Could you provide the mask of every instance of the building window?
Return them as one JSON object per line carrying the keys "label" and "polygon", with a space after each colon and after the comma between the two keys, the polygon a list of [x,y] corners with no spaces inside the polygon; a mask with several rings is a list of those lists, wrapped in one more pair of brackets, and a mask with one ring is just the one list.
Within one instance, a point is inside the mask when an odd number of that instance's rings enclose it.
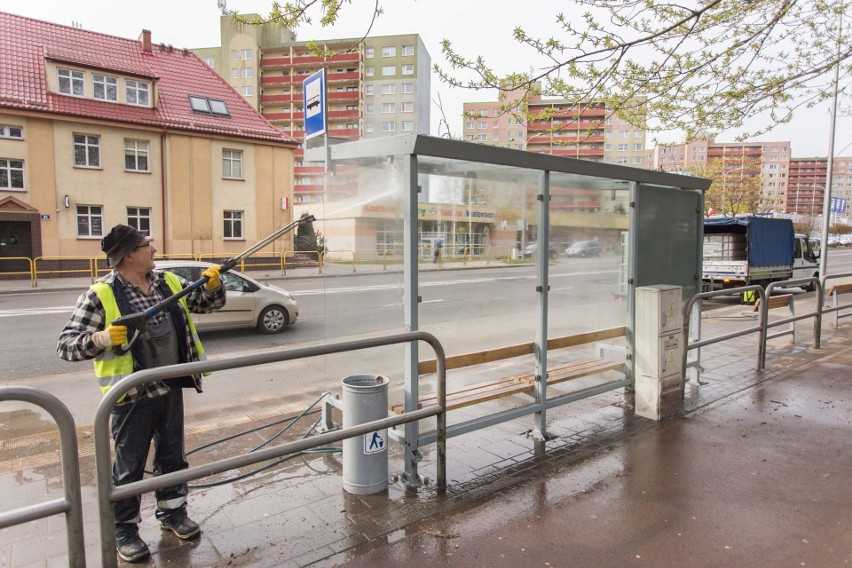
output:
{"label": "building window", "polygon": [[235,79],[239,78],[239,69],[235,67],[231,69],[231,75],[232,79]]}
{"label": "building window", "polygon": [[365,88],[365,95],[373,95],[374,93],[374,85],[367,85]]}
{"label": "building window", "polygon": [[414,65],[410,64],[405,64],[407,65],[402,65],[402,75],[414,75]]}
{"label": "building window", "polygon": [[23,139],[23,131],[22,127],[18,126],[4,125],[0,124],[0,138]]}
{"label": "building window", "polygon": [[616,161],[617,164],[621,165],[625,165],[628,163],[628,159],[625,157],[618,157]]}
{"label": "building window", "polygon": [[144,140],[137,140],[125,139],[125,169],[128,171],[143,172],[149,172],[149,142]]}
{"label": "building window", "polygon": [[239,59],[239,55],[237,50],[232,50],[231,53],[231,59],[233,60],[237,60]]}
{"label": "building window", "polygon": [[414,103],[412,102],[403,102],[402,105],[402,112],[413,112],[414,110]]}
{"label": "building window", "polygon": [[192,110],[196,112],[215,114],[225,116],[229,116],[229,112],[226,104],[223,100],[215,99],[209,99],[205,97],[201,97],[196,95],[189,95],[189,99]]}
{"label": "building window", "polygon": [[413,45],[403,45],[402,48],[402,55],[405,56],[412,56],[415,54]]}
{"label": "building window", "polygon": [[381,93],[384,95],[390,95],[395,94],[396,90],[395,89],[395,85],[393,84],[383,84],[381,87]]}
{"label": "building window", "polygon": [[100,137],[96,136],[80,134],[73,134],[74,146],[74,154],[75,166],[80,167],[100,168],[99,143]]}
{"label": "building window", "polygon": [[393,103],[383,103],[382,106],[382,113],[391,113],[395,112],[395,104]]}
{"label": "building window", "polygon": [[253,86],[243,86],[241,90],[243,96],[246,97],[250,97],[254,95],[253,88]]}
{"label": "building window", "polygon": [[620,130],[619,133],[619,137],[622,138],[628,138],[630,133],[630,131],[628,130]]}
{"label": "building window", "polygon": [[24,190],[23,160],[13,160],[5,158],[0,158],[0,189],[7,190]]}
{"label": "building window", "polygon": [[371,77],[375,76],[374,75],[374,67],[371,66],[366,68],[366,76]]}
{"label": "building window", "polygon": [[215,68],[215,59],[213,58],[205,58],[203,59],[206,64],[212,68]]}
{"label": "building window", "polygon": [[487,141],[487,134],[479,134],[476,138],[480,141]]}
{"label": "building window", "polygon": [[642,151],[643,147],[643,144],[641,143],[635,143],[633,147],[634,151]]}
{"label": "building window", "polygon": [[641,159],[643,158],[638,156],[633,158],[633,163],[636,164],[641,164],[643,160]]}
{"label": "building window", "polygon": [[471,121],[469,121],[465,123],[465,129],[470,129],[471,131],[474,127],[474,123]]}
{"label": "building window", "polygon": [[629,146],[628,144],[618,144],[618,148],[617,146],[618,151],[627,151]]}
{"label": "building window", "polygon": [[478,126],[479,129],[486,129],[487,127],[487,122],[483,121],[479,121],[477,126]]}
{"label": "building window", "polygon": [[116,102],[118,101],[118,79],[114,77],[94,74],[93,77],[93,95],[95,99]]}
{"label": "building window", "polygon": [[103,235],[103,221],[102,206],[77,205],[77,237],[99,237]]}
{"label": "building window", "polygon": [[80,71],[69,70],[58,68],[59,88],[59,92],[65,94],[80,97],[85,97],[84,78],[84,73]]}
{"label": "building window", "polygon": [[403,131],[408,132],[413,131],[413,121],[402,121],[401,124],[401,131]]}
{"label": "building window", "polygon": [[492,141],[497,142],[499,139],[499,135],[497,134],[493,134],[492,137]]}
{"label": "building window", "polygon": [[253,50],[251,49],[244,49],[241,51],[242,59],[245,60],[249,60],[253,59]]}
{"label": "building window", "polygon": [[149,83],[131,80],[125,80],[126,88],[126,103],[132,105],[145,106],[149,106]]}
{"label": "building window", "polygon": [[396,66],[383,66],[382,69],[382,76],[394,76],[396,73]]}
{"label": "building window", "polygon": [[395,122],[393,121],[385,121],[381,123],[381,127],[383,132],[394,132],[395,130]]}
{"label": "building window", "polygon": [[252,78],[253,76],[253,69],[251,68],[243,68],[242,71],[242,77],[245,78]]}
{"label": "building window", "polygon": [[128,225],[140,231],[150,235],[151,227],[151,212],[150,208],[127,207],[127,217]]}
{"label": "building window", "polygon": [[365,107],[365,114],[372,114],[374,111],[374,105],[372,104],[366,104]]}
{"label": "building window", "polygon": [[243,153],[241,150],[237,150],[223,149],[223,178],[230,179],[243,179],[243,171],[242,167]]}
{"label": "building window", "polygon": [[374,58],[374,48],[367,48],[365,51],[365,58]]}
{"label": "building window", "polygon": [[365,125],[365,132],[370,133],[372,133],[374,130],[374,126],[372,122],[366,122]]}
{"label": "building window", "polygon": [[402,83],[402,88],[401,92],[404,94],[413,94],[414,92],[414,83],[409,82],[407,83]]}
{"label": "building window", "polygon": [[636,130],[635,132],[634,130],[634,137],[639,138],[644,137],[644,131],[640,130]]}
{"label": "building window", "polygon": [[243,239],[243,212],[239,211],[224,211],[224,230],[223,235],[224,239]]}
{"label": "building window", "polygon": [[390,47],[383,47],[382,50],[382,57],[395,57],[396,55],[396,49],[395,45]]}

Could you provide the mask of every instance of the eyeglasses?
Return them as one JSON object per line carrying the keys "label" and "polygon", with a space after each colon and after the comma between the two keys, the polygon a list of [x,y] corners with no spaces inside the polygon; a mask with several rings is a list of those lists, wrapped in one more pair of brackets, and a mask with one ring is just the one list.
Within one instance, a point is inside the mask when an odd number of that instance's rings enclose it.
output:
{"label": "eyeglasses", "polygon": [[140,249],[143,248],[151,248],[152,243],[153,242],[149,241],[144,244],[137,246],[134,250]]}

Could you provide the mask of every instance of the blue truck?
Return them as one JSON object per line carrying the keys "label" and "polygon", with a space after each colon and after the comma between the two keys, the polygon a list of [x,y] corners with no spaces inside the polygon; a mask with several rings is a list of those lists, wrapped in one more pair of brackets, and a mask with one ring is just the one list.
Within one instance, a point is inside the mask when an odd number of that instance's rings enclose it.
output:
{"label": "blue truck", "polygon": [[[704,219],[703,262],[702,286],[704,291],[731,288],[757,284],[766,287],[772,282],[798,278],[819,277],[817,259],[805,235],[795,235],[792,221],[787,219],[746,216],[742,217],[712,217]],[[812,290],[814,286],[810,285],[805,289]]]}

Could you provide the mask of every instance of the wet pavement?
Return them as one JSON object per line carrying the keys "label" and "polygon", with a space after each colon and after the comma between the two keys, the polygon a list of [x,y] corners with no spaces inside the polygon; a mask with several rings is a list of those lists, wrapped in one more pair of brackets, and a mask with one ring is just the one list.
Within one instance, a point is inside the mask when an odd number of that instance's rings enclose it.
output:
{"label": "wet pavement", "polygon": [[[384,494],[353,496],[341,490],[340,455],[332,452],[297,458],[241,481],[193,490],[189,510],[205,531],[199,540],[187,544],[159,530],[153,516],[153,498],[144,496],[141,534],[155,554],[145,565],[198,567],[241,566],[515,566],[840,566],[852,564],[852,487],[847,480],[852,467],[852,323],[835,330],[825,321],[822,350],[809,348],[808,322],[802,322],[796,346],[787,337],[770,341],[766,371],[755,371],[756,339],[752,336],[702,348],[703,384],[687,383],[682,417],[659,423],[633,416],[617,390],[547,411],[550,440],[542,444],[526,436],[533,419],[521,419],[449,439],[447,448],[449,489],[442,495],[431,484],[414,493],[393,482]],[[43,419],[21,415],[31,427],[24,436],[0,432],[0,490],[5,510],[60,496],[61,480],[55,445]],[[57,516],[0,531],[0,567],[66,566],[64,520]],[[295,405],[256,401],[256,410],[245,409],[239,421],[204,415],[187,417],[187,448],[295,414]],[[90,429],[79,427],[87,565],[100,566]],[[273,437],[283,426],[255,432],[191,456],[193,464],[248,450]],[[751,323],[745,306],[729,306],[703,320],[705,338]],[[275,442],[302,437],[317,418],[305,418]],[[435,458],[432,447],[425,448],[419,472],[434,478]],[[402,471],[400,447],[393,443],[390,454],[390,472]],[[462,417],[484,409],[459,409]],[[232,471],[209,482],[240,474]]]}

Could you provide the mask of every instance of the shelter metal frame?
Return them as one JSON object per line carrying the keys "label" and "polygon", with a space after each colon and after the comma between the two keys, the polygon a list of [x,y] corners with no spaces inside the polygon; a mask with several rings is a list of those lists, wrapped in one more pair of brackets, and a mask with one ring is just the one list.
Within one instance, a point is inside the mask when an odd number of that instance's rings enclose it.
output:
{"label": "shelter metal frame", "polygon": [[[622,387],[632,388],[634,365],[631,357],[635,324],[634,290],[636,286],[670,282],[649,282],[647,277],[639,278],[640,258],[634,252],[639,249],[640,238],[635,229],[638,223],[637,206],[641,203],[643,187],[691,191],[698,193],[694,209],[685,213],[697,227],[702,227],[704,194],[711,184],[710,180],[683,175],[504,148],[449,139],[408,134],[399,136],[369,139],[304,150],[305,161],[326,162],[332,172],[341,164],[381,168],[398,161],[402,161],[404,254],[403,324],[406,331],[419,330],[418,307],[417,207],[418,174],[427,174],[466,178],[475,167],[478,179],[501,181],[503,173],[496,168],[490,170],[482,165],[515,168],[538,176],[538,245],[543,252],[549,250],[550,219],[549,215],[551,178],[553,174],[574,174],[576,188],[611,189],[614,183],[622,183],[629,194],[629,232],[630,254],[628,288],[628,374],[626,378],[569,394],[547,399],[547,382],[539,378],[547,376],[548,254],[537,255],[536,277],[538,297],[535,358],[536,382],[533,403],[447,427],[447,435],[452,436],[511,420],[524,415],[534,414],[533,434],[540,439],[546,439],[546,410],[553,407]],[[420,457],[418,447],[433,441],[435,433],[420,434],[417,423],[407,423],[402,436],[392,431],[393,436],[404,445],[406,453],[404,479],[409,486],[418,486],[417,463]],[[416,344],[406,344],[404,412],[417,410],[419,396],[417,363],[419,358]],[[701,272],[701,234],[699,229],[697,242],[689,247],[691,254],[695,254],[694,279],[690,273],[690,285],[699,288]],[[649,207],[654,208],[653,197],[649,197]]]}

